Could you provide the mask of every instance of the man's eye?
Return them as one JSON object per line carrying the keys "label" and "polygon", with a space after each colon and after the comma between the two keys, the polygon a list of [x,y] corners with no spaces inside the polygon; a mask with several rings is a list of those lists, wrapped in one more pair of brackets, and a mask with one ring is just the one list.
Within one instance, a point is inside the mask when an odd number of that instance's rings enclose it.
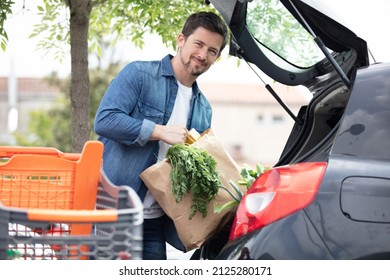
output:
{"label": "man's eye", "polygon": [[213,50],[208,51],[214,56],[218,55],[217,54],[217,51]]}

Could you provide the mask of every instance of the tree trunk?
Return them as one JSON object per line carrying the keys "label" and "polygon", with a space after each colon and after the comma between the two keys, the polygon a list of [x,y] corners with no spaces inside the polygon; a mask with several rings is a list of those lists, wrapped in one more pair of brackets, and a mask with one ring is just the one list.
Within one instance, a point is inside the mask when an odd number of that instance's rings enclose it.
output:
{"label": "tree trunk", "polygon": [[88,35],[89,21],[91,10],[91,0],[69,0],[70,20],[70,35],[71,57],[71,85],[70,92],[72,119],[72,148],[73,152],[81,152],[85,143],[90,137],[90,122],[89,118],[90,104],[88,59]]}

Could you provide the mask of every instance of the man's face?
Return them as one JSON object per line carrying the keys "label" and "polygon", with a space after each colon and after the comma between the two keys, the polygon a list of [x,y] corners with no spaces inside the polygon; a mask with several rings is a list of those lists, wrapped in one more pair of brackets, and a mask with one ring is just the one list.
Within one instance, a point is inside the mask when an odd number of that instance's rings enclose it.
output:
{"label": "man's face", "polygon": [[194,76],[198,76],[207,71],[220,55],[220,50],[223,42],[223,38],[220,34],[213,32],[207,30],[201,27],[199,27],[186,39],[183,34],[180,34],[178,38],[178,53],[182,64],[186,71],[190,74]]}

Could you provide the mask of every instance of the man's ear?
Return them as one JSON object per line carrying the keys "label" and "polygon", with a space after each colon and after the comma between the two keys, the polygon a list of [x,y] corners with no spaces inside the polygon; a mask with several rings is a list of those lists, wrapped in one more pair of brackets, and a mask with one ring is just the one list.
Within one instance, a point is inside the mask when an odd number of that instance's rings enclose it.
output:
{"label": "man's ear", "polygon": [[180,33],[177,38],[177,45],[179,48],[183,47],[185,40],[185,36],[181,33]]}

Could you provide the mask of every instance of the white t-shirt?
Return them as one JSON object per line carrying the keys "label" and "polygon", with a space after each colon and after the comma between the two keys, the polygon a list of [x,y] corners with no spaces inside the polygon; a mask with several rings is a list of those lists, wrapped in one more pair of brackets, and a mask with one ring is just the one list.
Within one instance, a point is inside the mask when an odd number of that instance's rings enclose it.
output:
{"label": "white t-shirt", "polygon": [[[188,120],[190,109],[190,103],[192,95],[192,87],[187,87],[178,82],[178,92],[170,119],[168,121],[167,125],[181,125],[186,126]],[[144,208],[144,219],[151,219],[160,217],[165,214],[158,203],[149,191],[148,191],[143,202]],[[166,153],[170,145],[162,141],[159,142],[160,148],[159,146],[158,162],[165,159]]]}

